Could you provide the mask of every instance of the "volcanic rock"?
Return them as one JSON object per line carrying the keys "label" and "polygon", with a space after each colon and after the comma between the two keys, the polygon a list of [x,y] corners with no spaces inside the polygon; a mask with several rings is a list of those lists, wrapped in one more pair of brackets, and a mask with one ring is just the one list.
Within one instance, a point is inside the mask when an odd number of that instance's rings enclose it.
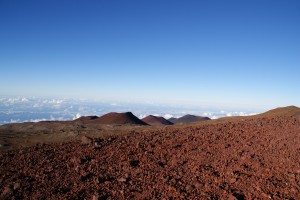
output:
{"label": "volcanic rock", "polygon": [[188,114],[188,115],[183,116],[178,118],[170,118],[169,121],[175,124],[182,123],[189,123],[203,121],[210,120],[210,118],[206,117],[197,116]]}
{"label": "volcanic rock", "polygon": [[82,136],[81,139],[81,143],[84,144],[91,144],[93,141],[93,139],[89,137],[85,136]]}
{"label": "volcanic rock", "polygon": [[[118,129],[118,134],[99,136],[98,140],[94,135],[92,141],[100,141],[101,150],[97,150],[92,146],[82,145],[82,138],[67,142],[38,145],[0,152],[0,199],[132,199],[253,199],[300,199],[300,190],[299,186],[300,178],[300,121],[292,116],[276,116],[270,117],[266,116],[233,121],[213,121],[209,123],[199,123],[192,126],[149,127],[135,126],[131,127],[134,132],[124,132],[128,129]],[[93,134],[100,133],[97,129]]]}
{"label": "volcanic rock", "polygon": [[141,120],[148,124],[156,126],[154,125],[173,125],[173,123],[169,121],[162,117],[150,115],[146,117]]}
{"label": "volcanic rock", "polygon": [[98,116],[83,116],[75,120],[73,120],[77,122],[90,123],[94,120],[98,118]]}
{"label": "volcanic rock", "polygon": [[120,113],[113,112],[106,114],[94,120],[96,122],[94,123],[105,124],[124,124],[141,125],[148,125],[148,124],[139,119],[134,115],[130,112]]}

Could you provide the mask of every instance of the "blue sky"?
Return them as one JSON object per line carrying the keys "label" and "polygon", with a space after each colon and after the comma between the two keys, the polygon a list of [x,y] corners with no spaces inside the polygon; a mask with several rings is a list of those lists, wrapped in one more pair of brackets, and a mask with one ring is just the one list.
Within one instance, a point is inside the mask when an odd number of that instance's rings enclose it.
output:
{"label": "blue sky", "polygon": [[0,95],[52,96],[80,98],[93,98],[116,101],[133,101],[178,104],[263,108],[291,105],[300,106],[300,36],[300,0],[259,0],[213,1],[142,0],[116,1],[112,0],[86,1],[58,1],[54,0],[30,1],[0,0]]}

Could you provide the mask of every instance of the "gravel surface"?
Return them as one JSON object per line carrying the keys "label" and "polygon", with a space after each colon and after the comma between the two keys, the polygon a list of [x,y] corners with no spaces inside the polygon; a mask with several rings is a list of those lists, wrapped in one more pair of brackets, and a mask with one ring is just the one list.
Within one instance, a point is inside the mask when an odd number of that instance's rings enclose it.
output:
{"label": "gravel surface", "polygon": [[274,118],[249,119],[244,121],[169,128],[134,132],[128,135],[108,137],[102,139],[83,137],[78,141],[56,144],[43,144],[17,150],[0,152],[0,199],[142,199],[274,199],[300,199],[300,121],[292,117],[278,117]]}

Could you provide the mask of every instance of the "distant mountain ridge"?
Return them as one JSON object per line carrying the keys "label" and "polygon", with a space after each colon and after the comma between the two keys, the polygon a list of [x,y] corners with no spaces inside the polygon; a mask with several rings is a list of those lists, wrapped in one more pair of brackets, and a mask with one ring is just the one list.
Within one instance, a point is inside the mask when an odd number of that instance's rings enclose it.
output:
{"label": "distant mountain ridge", "polygon": [[[150,115],[141,119],[138,118],[130,112],[120,113],[115,112],[111,112],[99,117],[97,116],[83,116],[73,121],[78,122],[85,124],[118,124],[141,125],[150,125],[154,126],[161,125],[170,125],[184,123],[190,123],[202,121],[206,121],[211,120],[210,118],[188,114],[178,118],[174,118],[166,119],[162,117]],[[241,119],[252,118],[268,117],[287,116],[292,116],[300,119],[300,108],[293,106],[288,106],[286,107],[281,107],[270,110],[263,113],[251,116],[243,116],[227,117],[223,117],[216,120],[218,121],[237,120]]]}
{"label": "distant mountain ridge", "polygon": [[299,118],[300,116],[300,108],[295,106],[288,106],[286,107],[281,107],[270,110],[261,114],[256,115],[259,116],[266,117],[279,116],[291,116]]}
{"label": "distant mountain ridge", "polygon": [[91,116],[81,117],[75,120],[76,121],[88,124],[94,123],[97,124],[123,124],[142,125],[149,125],[138,118],[130,112],[120,113],[114,112],[110,112],[99,117],[95,116]]}
{"label": "distant mountain ridge", "polygon": [[96,122],[100,124],[126,124],[143,125],[149,125],[147,124],[138,118],[130,112],[120,113],[115,112],[111,112],[111,113],[106,114],[96,119],[95,118],[95,123]]}
{"label": "distant mountain ridge", "polygon": [[159,117],[151,115],[146,118],[142,120],[138,118],[130,112],[120,113],[114,112],[108,113],[100,117],[96,116],[83,116],[77,119],[71,121],[63,120],[43,120],[36,122],[23,122],[9,123],[1,125],[0,126],[19,126],[36,125],[38,126],[43,125],[43,129],[46,127],[59,126],[59,124],[66,125],[66,124],[71,126],[73,123],[79,127],[84,127],[89,124],[94,125],[108,124],[115,125],[122,124],[135,125],[150,125],[148,124],[157,125],[167,125],[184,123],[188,123],[202,121],[206,121],[209,123],[214,123],[230,121],[242,120],[246,119],[267,118],[274,118],[282,116],[285,117],[294,117],[300,119],[300,108],[295,106],[288,106],[284,107],[279,107],[265,112],[260,114],[248,116],[242,116],[222,117],[217,119],[211,120],[207,117],[204,117],[192,115],[186,115],[182,117],[166,119],[162,117]]}
{"label": "distant mountain ridge", "polygon": [[141,120],[150,125],[173,125],[173,123],[166,119],[162,117],[158,116],[156,116],[150,115],[146,117]]}
{"label": "distant mountain ridge", "polygon": [[295,106],[288,106],[284,107],[280,107],[266,111],[266,112],[260,114],[248,116],[242,116],[224,117],[216,119],[216,121],[224,121],[222,122],[241,120],[248,119],[267,118],[286,117],[294,117],[299,119],[300,121],[300,108]]}
{"label": "distant mountain ridge", "polygon": [[177,118],[173,118],[167,119],[171,122],[175,124],[182,123],[189,123],[193,122],[206,121],[211,119],[207,117],[205,117],[199,116],[187,114],[187,115],[182,116],[182,117]]}
{"label": "distant mountain ridge", "polygon": [[90,121],[100,118],[98,116],[83,116],[75,120],[73,121],[76,121],[85,123],[92,122]]}

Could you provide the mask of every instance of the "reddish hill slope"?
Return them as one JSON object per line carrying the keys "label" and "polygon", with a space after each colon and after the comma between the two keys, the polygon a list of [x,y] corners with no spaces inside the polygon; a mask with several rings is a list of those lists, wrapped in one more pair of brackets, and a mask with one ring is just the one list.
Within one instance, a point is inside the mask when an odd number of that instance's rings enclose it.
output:
{"label": "reddish hill slope", "polygon": [[106,114],[94,120],[95,123],[104,124],[128,124],[143,125],[147,125],[147,124],[138,118],[130,112],[120,113],[113,112]]}
{"label": "reddish hill slope", "polygon": [[170,118],[169,121],[175,124],[182,123],[188,123],[202,121],[210,120],[210,118],[206,117],[197,116],[188,114],[189,115],[182,116],[184,117],[176,118]]}
{"label": "reddish hill slope", "polygon": [[299,108],[295,106],[288,106],[286,107],[281,107],[273,109],[261,114],[260,114],[256,116],[266,117],[283,116],[287,116],[300,117],[300,108]]}
{"label": "reddish hill slope", "polygon": [[287,117],[294,117],[299,119],[300,122],[300,108],[299,108],[295,106],[288,106],[286,107],[281,107],[270,110],[260,114],[249,116],[239,116],[227,117],[223,117],[212,121],[219,122],[230,122],[243,120],[248,119],[267,118]]}
{"label": "reddish hill slope", "polygon": [[92,122],[96,119],[100,117],[97,116],[83,116],[75,120],[73,120],[77,122],[88,123]]}
{"label": "reddish hill slope", "polygon": [[157,116],[150,115],[146,117],[141,120],[148,124],[153,125],[173,125],[173,123],[168,120],[165,119],[165,118]]}

